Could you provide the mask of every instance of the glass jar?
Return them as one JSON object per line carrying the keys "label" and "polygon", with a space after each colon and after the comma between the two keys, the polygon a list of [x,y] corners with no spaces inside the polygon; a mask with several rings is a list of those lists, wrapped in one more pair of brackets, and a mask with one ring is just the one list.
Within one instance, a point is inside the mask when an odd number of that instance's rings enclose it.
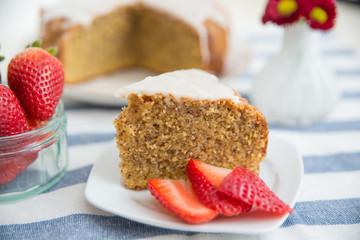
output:
{"label": "glass jar", "polygon": [[253,84],[251,97],[253,104],[263,112],[269,123],[288,125],[308,125],[321,120],[333,109],[339,98],[340,92],[337,86],[336,79],[333,69],[329,68],[325,62],[320,52],[320,32],[310,29],[308,25],[304,21],[285,27],[282,50],[274,56],[262,70],[254,80]]}
{"label": "glass jar", "polygon": [[64,175],[66,171],[68,163],[67,137],[66,130],[67,121],[65,116],[63,103],[60,101],[52,118],[44,125],[38,128],[28,132],[16,135],[4,137],[0,137],[0,202],[4,202],[23,198],[37,194],[48,189],[60,180]]}

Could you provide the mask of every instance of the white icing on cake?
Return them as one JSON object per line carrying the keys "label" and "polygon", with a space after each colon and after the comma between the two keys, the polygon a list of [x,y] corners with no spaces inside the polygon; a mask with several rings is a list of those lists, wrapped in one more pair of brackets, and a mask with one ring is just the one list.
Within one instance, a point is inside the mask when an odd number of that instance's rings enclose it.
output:
{"label": "white icing on cake", "polygon": [[80,24],[88,27],[96,16],[100,16],[106,14],[117,7],[121,5],[127,5],[135,3],[139,1],[133,0],[57,0],[56,3],[42,7],[44,8],[43,20],[46,22],[52,19],[57,18],[67,18],[69,26],[73,25]]}
{"label": "white icing on cake", "polygon": [[68,27],[73,25],[80,24],[88,27],[93,21],[94,17],[105,14],[119,6],[124,5],[129,5],[141,2],[146,6],[167,12],[189,24],[199,33],[200,38],[200,42],[203,59],[205,63],[209,62],[210,57],[207,32],[203,23],[207,19],[211,19],[223,27],[227,29],[228,20],[218,2],[211,0],[58,0],[57,3],[50,6],[45,6],[44,9],[43,20],[46,22],[54,18],[66,18],[68,21]]}
{"label": "white icing on cake", "polygon": [[154,77],[148,77],[143,80],[121,88],[115,93],[115,96],[124,98],[133,93],[139,95],[153,95],[157,94],[168,95],[172,95],[175,99],[179,99],[182,97],[187,97],[196,100],[207,100],[214,101],[222,99],[229,99],[236,103],[241,103],[239,96],[235,95],[234,90],[218,81],[220,80],[215,76],[202,70],[194,69],[188,69],[186,70],[179,70],[162,74]]}

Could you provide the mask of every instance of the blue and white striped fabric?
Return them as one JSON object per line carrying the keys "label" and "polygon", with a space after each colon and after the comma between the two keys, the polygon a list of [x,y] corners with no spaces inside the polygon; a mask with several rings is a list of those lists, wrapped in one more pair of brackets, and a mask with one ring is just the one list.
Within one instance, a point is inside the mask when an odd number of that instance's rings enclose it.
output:
{"label": "blue and white striped fabric", "polygon": [[[360,57],[334,34],[330,33],[322,38],[323,55],[336,71],[341,89],[343,93],[341,100],[324,122],[307,127],[294,127],[270,126],[270,134],[282,137],[295,144],[303,155],[305,173],[302,190],[294,207],[295,211],[286,220],[281,227],[265,234],[259,235],[212,234],[185,232],[165,229],[145,225],[106,213],[90,205],[84,197],[84,189],[93,163],[113,140],[115,132],[112,122],[121,110],[116,107],[97,107],[65,101],[68,120],[69,154],[69,170],[61,181],[46,192],[24,200],[0,204],[0,239],[179,239],[306,239],[360,239]],[[241,94],[246,96],[251,85],[251,80],[271,56],[277,52],[281,44],[281,31],[253,31],[248,34],[249,42],[253,45],[255,52],[255,60],[249,71],[236,80]]]}

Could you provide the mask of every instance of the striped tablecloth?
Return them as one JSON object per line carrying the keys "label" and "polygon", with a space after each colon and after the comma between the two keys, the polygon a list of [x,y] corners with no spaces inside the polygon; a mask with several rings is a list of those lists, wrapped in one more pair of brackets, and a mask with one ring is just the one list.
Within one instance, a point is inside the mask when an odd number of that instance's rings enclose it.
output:
{"label": "striped tablecloth", "polygon": [[[323,122],[307,127],[286,127],[270,125],[270,134],[280,136],[295,144],[303,156],[305,174],[301,192],[294,207],[294,211],[279,228],[261,235],[212,234],[176,231],[149,226],[101,211],[88,203],[85,198],[84,191],[91,168],[102,152],[113,140],[115,132],[112,122],[120,112],[121,107],[101,107],[72,102],[64,98],[68,123],[69,167],[66,175],[60,182],[46,192],[24,200],[0,204],[0,239],[137,239],[141,238],[156,239],[299,239],[360,239],[360,57],[334,34],[330,33],[323,36],[322,49],[323,56],[336,71],[340,87],[343,93],[341,99],[332,112]],[[254,62],[246,73],[228,83],[237,88],[242,95],[246,96],[251,86],[251,80],[272,55],[276,53],[281,45],[282,31],[262,31],[249,31],[247,36],[255,52]]]}

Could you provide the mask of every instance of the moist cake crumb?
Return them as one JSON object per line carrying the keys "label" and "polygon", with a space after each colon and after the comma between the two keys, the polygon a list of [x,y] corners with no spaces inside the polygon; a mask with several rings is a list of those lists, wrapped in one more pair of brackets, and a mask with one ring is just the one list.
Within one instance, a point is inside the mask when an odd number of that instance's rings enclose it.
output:
{"label": "moist cake crumb", "polygon": [[190,158],[196,159],[215,166],[232,169],[238,166],[245,167],[258,175],[260,163],[266,155],[268,140],[268,129],[266,121],[261,112],[235,93],[240,99],[240,103],[235,103],[229,99],[210,100],[200,100],[187,97],[175,98],[171,95],[158,94],[150,95],[133,93],[128,95],[128,105],[115,120],[117,147],[119,148],[121,161],[119,165],[121,174],[127,187],[133,189],[145,189],[149,179],[163,178],[176,179],[186,179],[185,168]]}

